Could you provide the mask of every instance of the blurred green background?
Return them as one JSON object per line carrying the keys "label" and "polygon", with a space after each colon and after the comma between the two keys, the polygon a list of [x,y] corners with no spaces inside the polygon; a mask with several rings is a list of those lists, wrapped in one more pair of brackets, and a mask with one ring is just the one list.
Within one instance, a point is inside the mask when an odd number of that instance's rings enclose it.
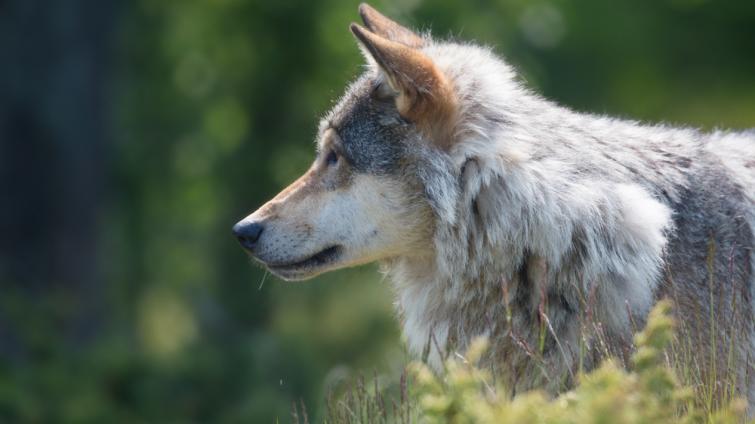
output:
{"label": "blurred green background", "polygon": [[[230,227],[306,169],[313,158],[313,138],[318,120],[363,65],[347,26],[358,19],[356,1],[233,0],[0,0],[0,399],[0,422],[276,422],[287,422],[292,401],[306,403],[311,419],[320,416],[327,390],[349,382],[361,373],[393,380],[407,360],[392,309],[390,288],[373,266],[336,272],[305,283],[282,283],[251,264],[230,233]],[[579,110],[703,127],[746,128],[755,126],[755,1],[655,0],[499,1],[398,0],[372,4],[403,23],[432,31],[436,37],[475,40],[492,46],[519,69],[527,83],[545,96]]]}

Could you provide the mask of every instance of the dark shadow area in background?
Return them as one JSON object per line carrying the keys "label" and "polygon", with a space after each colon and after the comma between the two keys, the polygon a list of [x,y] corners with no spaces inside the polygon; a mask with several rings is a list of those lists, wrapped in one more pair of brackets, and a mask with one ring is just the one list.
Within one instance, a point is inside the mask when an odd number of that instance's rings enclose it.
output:
{"label": "dark shadow area in background", "polygon": [[[97,251],[99,217],[103,210],[112,140],[111,112],[112,60],[117,9],[113,1],[75,0],[71,1],[3,1],[0,5],[0,138],[0,182],[3,206],[0,211],[0,280],[6,293],[11,291],[28,298],[44,297],[52,292],[63,293],[74,302],[75,312],[59,323],[59,329],[76,342],[87,340],[95,334],[98,321],[103,313],[100,265],[100,256]],[[8,360],[28,353],[11,323],[4,321],[0,325],[0,349]]]}

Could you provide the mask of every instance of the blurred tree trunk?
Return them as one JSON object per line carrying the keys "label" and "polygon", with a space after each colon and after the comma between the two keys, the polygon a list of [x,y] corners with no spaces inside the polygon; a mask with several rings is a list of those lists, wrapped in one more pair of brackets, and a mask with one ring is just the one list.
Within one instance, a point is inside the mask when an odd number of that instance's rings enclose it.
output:
{"label": "blurred tree trunk", "polygon": [[[16,289],[31,298],[60,292],[73,303],[67,305],[77,311],[63,327],[75,336],[91,332],[95,305],[102,291],[98,286],[98,268],[97,229],[106,175],[105,162],[109,141],[108,64],[115,17],[114,2],[97,0],[0,0],[0,289]],[[12,333],[5,323],[0,321],[0,350],[12,343]]]}

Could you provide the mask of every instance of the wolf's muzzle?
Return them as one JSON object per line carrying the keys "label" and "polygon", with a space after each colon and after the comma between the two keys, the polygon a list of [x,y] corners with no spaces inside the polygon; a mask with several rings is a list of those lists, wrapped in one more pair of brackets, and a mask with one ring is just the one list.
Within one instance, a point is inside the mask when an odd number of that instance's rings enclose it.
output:
{"label": "wolf's muzzle", "polygon": [[259,239],[265,227],[260,222],[246,222],[242,221],[233,226],[232,230],[234,234],[238,239],[243,248],[251,252]]}

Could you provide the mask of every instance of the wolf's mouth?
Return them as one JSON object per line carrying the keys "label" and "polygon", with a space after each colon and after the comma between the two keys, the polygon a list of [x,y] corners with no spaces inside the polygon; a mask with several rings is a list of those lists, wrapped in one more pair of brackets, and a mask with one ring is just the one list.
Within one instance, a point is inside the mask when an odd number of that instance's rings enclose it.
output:
{"label": "wolf's mouth", "polygon": [[324,249],[313,255],[305,259],[299,261],[287,263],[269,263],[265,265],[274,273],[288,274],[299,271],[304,271],[309,269],[318,268],[333,262],[340,254],[343,248],[337,244]]}

